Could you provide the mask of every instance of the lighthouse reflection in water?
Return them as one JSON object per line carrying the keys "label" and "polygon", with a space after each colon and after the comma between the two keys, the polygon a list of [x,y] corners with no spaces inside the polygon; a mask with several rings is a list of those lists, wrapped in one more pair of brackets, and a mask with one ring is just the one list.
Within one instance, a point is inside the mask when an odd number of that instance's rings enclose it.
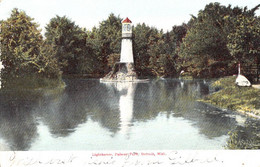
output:
{"label": "lighthouse reflection in water", "polygon": [[133,82],[114,82],[110,83],[106,83],[106,86],[109,87],[113,87],[118,91],[120,96],[119,98],[119,102],[120,120],[120,129],[119,133],[123,135],[128,138],[131,130],[133,115],[134,96],[136,88],[137,83]]}

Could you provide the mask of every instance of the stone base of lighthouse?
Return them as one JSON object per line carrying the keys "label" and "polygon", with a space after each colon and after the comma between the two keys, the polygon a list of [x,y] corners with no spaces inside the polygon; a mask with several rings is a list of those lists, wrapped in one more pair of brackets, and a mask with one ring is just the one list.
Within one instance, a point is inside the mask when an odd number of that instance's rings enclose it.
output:
{"label": "stone base of lighthouse", "polygon": [[119,62],[115,64],[111,72],[108,73],[105,77],[100,80],[102,81],[133,81],[137,80],[137,75],[134,69],[134,63],[125,63]]}

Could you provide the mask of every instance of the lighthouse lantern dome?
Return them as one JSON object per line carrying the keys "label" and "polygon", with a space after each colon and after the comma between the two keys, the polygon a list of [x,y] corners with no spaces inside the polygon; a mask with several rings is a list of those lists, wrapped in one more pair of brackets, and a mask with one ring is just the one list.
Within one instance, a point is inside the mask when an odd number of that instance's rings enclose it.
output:
{"label": "lighthouse lantern dome", "polygon": [[122,37],[131,37],[132,35],[132,23],[131,25],[132,21],[127,17],[126,19],[122,21]]}

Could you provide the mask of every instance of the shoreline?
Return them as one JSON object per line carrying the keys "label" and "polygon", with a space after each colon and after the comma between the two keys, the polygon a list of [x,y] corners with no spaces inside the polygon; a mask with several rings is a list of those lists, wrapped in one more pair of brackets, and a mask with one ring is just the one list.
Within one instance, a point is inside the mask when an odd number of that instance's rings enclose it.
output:
{"label": "shoreline", "polygon": [[[258,119],[260,120],[260,116],[250,112],[248,112],[241,110],[236,110],[236,112],[240,113],[253,118]],[[260,112],[260,110],[256,110],[259,112]]]}
{"label": "shoreline", "polygon": [[[259,120],[260,122],[260,115],[257,115],[253,113],[242,110],[234,110],[226,108],[213,104],[208,101],[202,100],[204,99],[200,99],[196,101],[204,103],[206,104],[217,108],[223,110],[229,110],[231,112],[236,112],[237,114],[241,114],[247,117],[248,117]],[[256,110],[259,112],[260,112],[260,110]]]}
{"label": "shoreline", "polygon": [[209,104],[221,109],[227,109],[231,111],[236,112],[255,119],[260,120],[260,90],[259,88],[254,86],[250,87],[240,87],[236,85],[235,86],[235,81],[236,77],[232,76],[221,78],[211,84],[210,87],[216,90],[219,89],[219,90],[210,94],[203,98],[198,100],[199,101],[204,103]]}

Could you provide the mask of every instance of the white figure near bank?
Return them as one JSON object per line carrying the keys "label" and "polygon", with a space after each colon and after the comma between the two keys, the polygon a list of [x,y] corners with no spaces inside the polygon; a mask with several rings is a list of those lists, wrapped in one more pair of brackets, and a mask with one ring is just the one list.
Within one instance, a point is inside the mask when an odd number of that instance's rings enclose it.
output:
{"label": "white figure near bank", "polygon": [[241,75],[240,66],[240,64],[238,64],[238,75],[235,82],[237,84],[235,85],[242,86],[251,86],[251,83],[250,82],[245,76]]}

